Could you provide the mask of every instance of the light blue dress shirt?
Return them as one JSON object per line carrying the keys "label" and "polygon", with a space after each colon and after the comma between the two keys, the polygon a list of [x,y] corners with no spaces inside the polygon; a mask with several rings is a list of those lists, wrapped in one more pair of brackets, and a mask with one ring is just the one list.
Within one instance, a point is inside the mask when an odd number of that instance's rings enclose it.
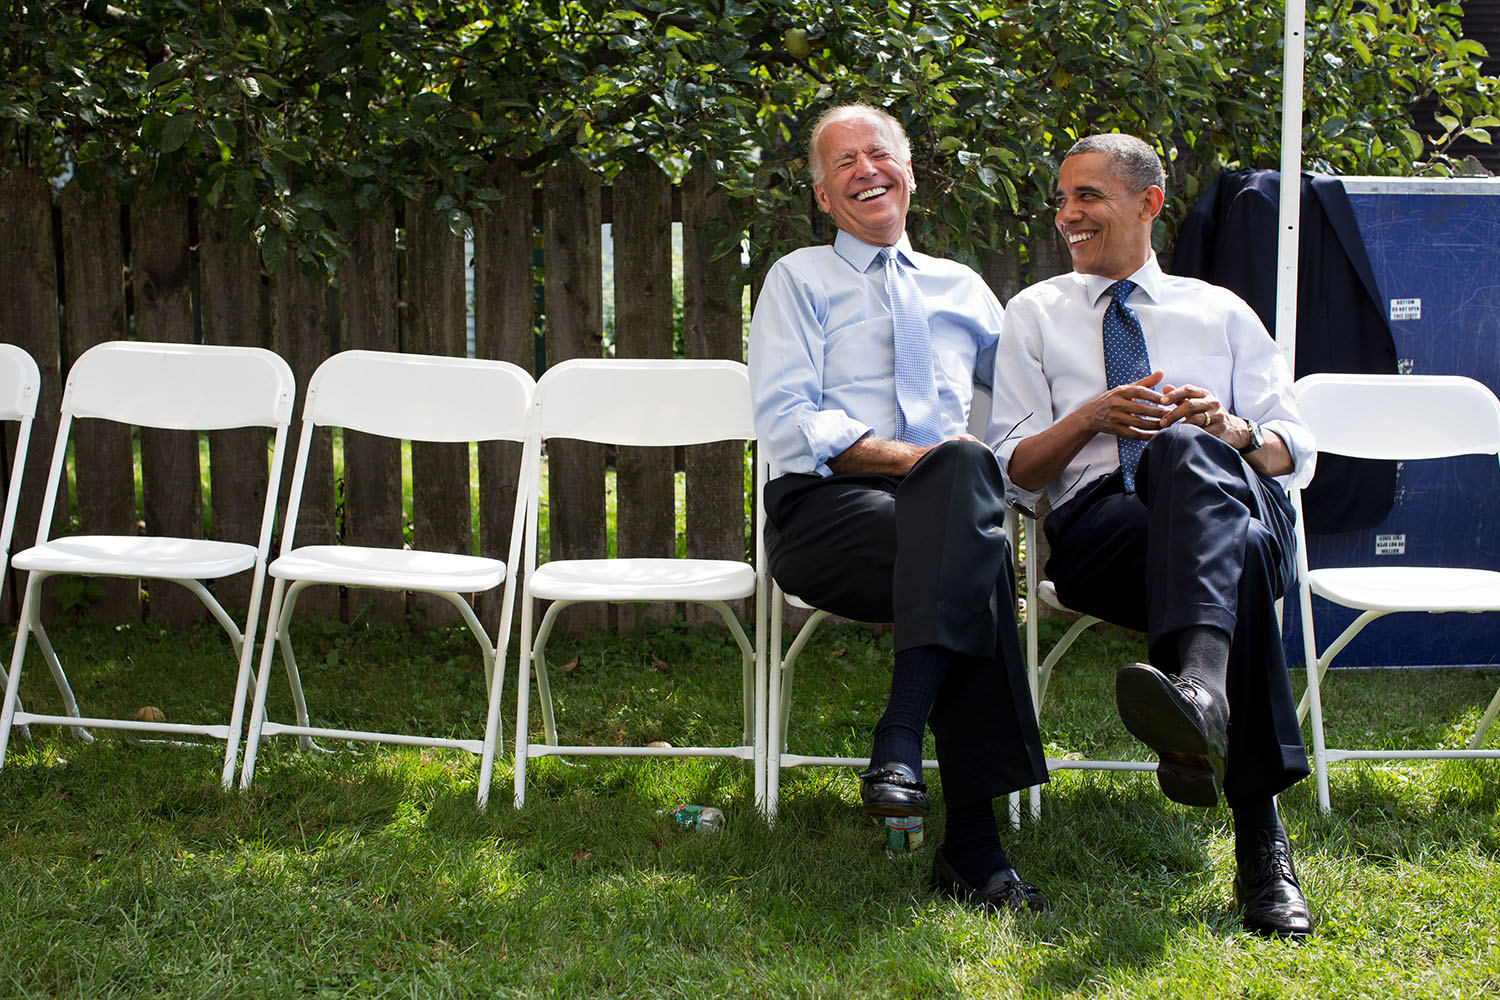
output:
{"label": "light blue dress shirt", "polygon": [[[832,474],[827,462],[867,434],[895,439],[899,419],[894,380],[894,339],[890,305],[878,248],[840,231],[833,245],[799,249],[777,260],[769,270],[753,313],[749,341],[749,367],[759,442],[770,458],[772,476],[788,473]],[[904,235],[895,246],[916,280],[928,314],[934,353],[934,376],[944,438],[965,433],[974,381],[989,385],[1003,311],[996,297],[973,270],[960,263],[915,252]]]}

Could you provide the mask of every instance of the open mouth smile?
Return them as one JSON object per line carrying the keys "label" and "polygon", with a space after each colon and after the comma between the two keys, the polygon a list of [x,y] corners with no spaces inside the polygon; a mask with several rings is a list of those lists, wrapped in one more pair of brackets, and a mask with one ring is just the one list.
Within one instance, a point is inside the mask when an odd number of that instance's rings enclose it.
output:
{"label": "open mouth smile", "polygon": [[886,193],[888,188],[883,186],[879,186],[860,192],[854,196],[857,201],[863,202]]}
{"label": "open mouth smile", "polygon": [[1096,234],[1092,232],[1084,233],[1069,233],[1066,238],[1069,245],[1076,245],[1094,238]]}

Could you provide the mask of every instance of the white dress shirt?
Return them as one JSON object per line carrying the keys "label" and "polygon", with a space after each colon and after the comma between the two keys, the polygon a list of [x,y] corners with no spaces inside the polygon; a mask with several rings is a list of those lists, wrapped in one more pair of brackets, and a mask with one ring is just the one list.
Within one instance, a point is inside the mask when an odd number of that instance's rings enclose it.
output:
{"label": "white dress shirt", "polygon": [[[867,434],[895,439],[899,417],[894,378],[894,334],[880,250],[840,230],[832,246],[804,247],[777,260],[770,268],[753,312],[749,340],[749,365],[759,446],[768,452],[773,476],[788,473],[832,474],[827,462]],[[904,234],[896,246],[922,294],[930,325],[938,406],[945,439],[965,432],[975,379],[987,384],[1004,310],[977,273],[963,264],[914,252]]]}
{"label": "white dress shirt", "polygon": [[[1289,367],[1253,310],[1231,291],[1196,279],[1164,274],[1154,255],[1130,279],[1138,285],[1126,304],[1140,320],[1152,370],[1162,370],[1165,385],[1194,385],[1211,391],[1232,414],[1255,421],[1281,438],[1292,456],[1294,470],[1278,482],[1305,484],[1313,475],[1316,452],[1314,437],[1297,412]],[[1010,459],[1019,441],[1043,430],[1107,390],[1101,328],[1113,278],[1071,272],[1025,288],[1009,302],[996,355],[989,439],[1007,475]],[[1100,433],[1084,446],[1046,491],[1056,507],[1082,487],[1118,468],[1117,438]],[[1033,507],[1041,494],[1010,485],[1011,494]]]}

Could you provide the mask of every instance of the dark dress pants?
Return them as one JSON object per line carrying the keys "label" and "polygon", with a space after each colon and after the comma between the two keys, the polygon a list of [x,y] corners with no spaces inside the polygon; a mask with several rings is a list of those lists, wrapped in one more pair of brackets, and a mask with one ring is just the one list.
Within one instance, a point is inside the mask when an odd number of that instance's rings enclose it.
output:
{"label": "dark dress pants", "polygon": [[904,479],[870,475],[783,475],[766,486],[767,549],[773,575],[783,589],[824,610],[863,622],[894,622],[895,651],[936,645],[953,653],[929,717],[945,794],[951,803],[988,799],[1045,781],[1046,770],[1017,633],[1011,546],[1004,527],[1004,482],[994,457],[984,445],[968,441],[949,441],[928,452]]}
{"label": "dark dress pants", "polygon": [[1046,569],[1062,601],[1074,609],[1148,634],[1150,662],[1168,674],[1178,671],[1177,634],[1186,627],[1213,626],[1232,636],[1228,662],[1229,742],[1225,792],[1231,805],[1280,792],[1309,773],[1283,653],[1275,605],[1295,581],[1294,513],[1283,489],[1273,479],[1257,474],[1234,449],[1200,428],[1178,422],[1154,436],[1146,445],[1137,473],[1137,494],[1124,494],[1118,471],[1093,483],[1047,516],[1043,526],[1052,550]]}

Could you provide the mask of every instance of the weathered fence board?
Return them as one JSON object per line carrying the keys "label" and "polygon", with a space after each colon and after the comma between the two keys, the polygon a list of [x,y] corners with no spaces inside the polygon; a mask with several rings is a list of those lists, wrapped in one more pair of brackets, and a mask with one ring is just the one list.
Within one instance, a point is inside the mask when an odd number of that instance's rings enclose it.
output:
{"label": "weathered fence board", "polygon": [[[188,204],[185,197],[169,196],[155,203],[134,205],[131,214],[131,269],[137,339],[184,344],[195,340],[190,289],[189,227]],[[200,480],[199,445],[197,432],[144,428],[140,432],[142,482],[146,528],[150,534],[202,538],[202,490]],[[176,585],[152,580],[148,586],[148,613],[152,619],[174,627],[205,620],[207,614],[195,596]]]}
{"label": "weathered fence board", "polygon": [[[65,353],[70,363],[94,344],[126,338],[125,268],[120,206],[110,192],[87,192],[77,184],[69,186],[61,195],[62,237],[65,280]],[[79,532],[133,536],[138,530],[131,428],[111,422],[80,420],[72,428]],[[102,579],[102,597],[88,605],[84,613],[104,620],[137,622],[141,617],[140,585],[138,579]]]}
{"label": "weathered fence board", "polygon": [[[615,300],[615,356],[621,358],[664,358],[672,356],[673,314],[671,223],[671,184],[665,173],[654,162],[642,161],[625,168],[614,180],[612,226]],[[623,447],[616,448],[617,552],[620,557],[673,557],[676,549],[673,448]],[[677,609],[669,605],[620,608],[629,619],[647,617],[660,621],[670,620]]]}
{"label": "weathered fence board", "polygon": [[[408,203],[406,210],[407,276],[405,346],[408,351],[421,354],[462,356],[466,355],[463,240],[452,233],[445,218],[427,204]],[[468,448],[466,444],[418,442],[412,444],[413,512],[413,541],[416,548],[471,554],[472,536]],[[442,600],[420,595],[417,602],[426,605],[425,620],[431,622],[458,621],[457,611]]]}
{"label": "weathered fence board", "polygon": [[[198,262],[203,341],[209,345],[264,347],[261,317],[262,287],[257,247],[232,235],[228,211],[200,207]],[[210,493],[210,536],[216,539],[253,544],[257,542],[268,488],[268,431],[257,427],[209,433]],[[232,612],[248,605],[252,570],[215,582],[215,595]]]}
{"label": "weathered fence board", "polygon": [[[684,231],[684,352],[688,357],[742,359],[742,285],[740,253],[737,246],[714,257],[715,241],[704,231],[715,222],[730,223],[727,199],[710,169],[698,165],[685,178],[683,197]],[[739,442],[726,442],[687,448],[686,483],[686,533],[688,557],[720,559],[743,559],[746,553],[744,507],[745,491],[745,450]],[[749,613],[744,603],[736,612],[743,616]]]}
{"label": "weathered fence board", "polygon": [[[602,356],[601,178],[572,159],[548,171],[543,181],[546,329],[547,362],[549,366],[569,358]],[[587,442],[555,441],[548,444],[549,476],[550,556],[555,559],[598,558],[606,555],[603,446]],[[608,623],[607,609],[590,605],[568,611],[568,619],[573,626]]]}
{"label": "weathered fence board", "polygon": [[[13,543],[16,550],[31,545],[35,540],[42,503],[41,499],[57,426],[61,379],[57,331],[58,303],[54,245],[49,192],[46,183],[32,171],[19,168],[0,179],[0,271],[6,286],[0,294],[0,336],[30,352],[41,373],[41,388],[24,475],[22,499],[13,530]],[[65,492],[60,488],[55,523],[65,522],[67,511]],[[7,424],[6,434],[7,456],[14,445],[14,433]],[[19,609],[20,591],[13,586],[5,587]],[[25,583],[19,576],[10,583]]]}
{"label": "weathered fence board", "polygon": [[[270,277],[270,332],[272,348],[286,360],[296,380],[297,394],[292,435],[299,435],[306,389],[317,366],[329,355],[331,346],[324,281],[304,275],[294,260],[288,260]],[[334,543],[334,494],[331,431],[321,427],[313,435],[295,528],[295,545]],[[338,617],[340,596],[335,587],[317,586],[302,591],[296,606],[297,618],[308,620]],[[280,520],[285,526],[296,447],[294,438],[278,489]]]}
{"label": "weathered fence board", "polygon": [[[475,350],[477,357],[508,361],[534,373],[536,352],[533,330],[535,294],[533,260],[532,182],[510,161],[500,161],[492,168],[491,185],[504,195],[489,211],[476,217],[473,236],[475,259],[474,298]],[[488,442],[479,445],[480,554],[508,561],[515,499],[519,485],[517,473],[521,449],[520,443]],[[489,630],[498,629],[502,608],[500,591],[478,597],[476,612]],[[514,566],[507,562],[507,573],[513,577],[521,573],[520,559]]]}
{"label": "weathered fence board", "polygon": [[[351,236],[352,253],[339,269],[339,344],[342,349],[398,351],[398,267],[394,221],[388,216],[363,223]],[[386,548],[401,548],[403,522],[400,442],[347,429],[343,433],[343,509],[342,540],[348,544]],[[350,587],[347,596],[347,613],[352,620],[368,608],[368,617],[385,622],[403,618],[406,598],[404,592]]]}

